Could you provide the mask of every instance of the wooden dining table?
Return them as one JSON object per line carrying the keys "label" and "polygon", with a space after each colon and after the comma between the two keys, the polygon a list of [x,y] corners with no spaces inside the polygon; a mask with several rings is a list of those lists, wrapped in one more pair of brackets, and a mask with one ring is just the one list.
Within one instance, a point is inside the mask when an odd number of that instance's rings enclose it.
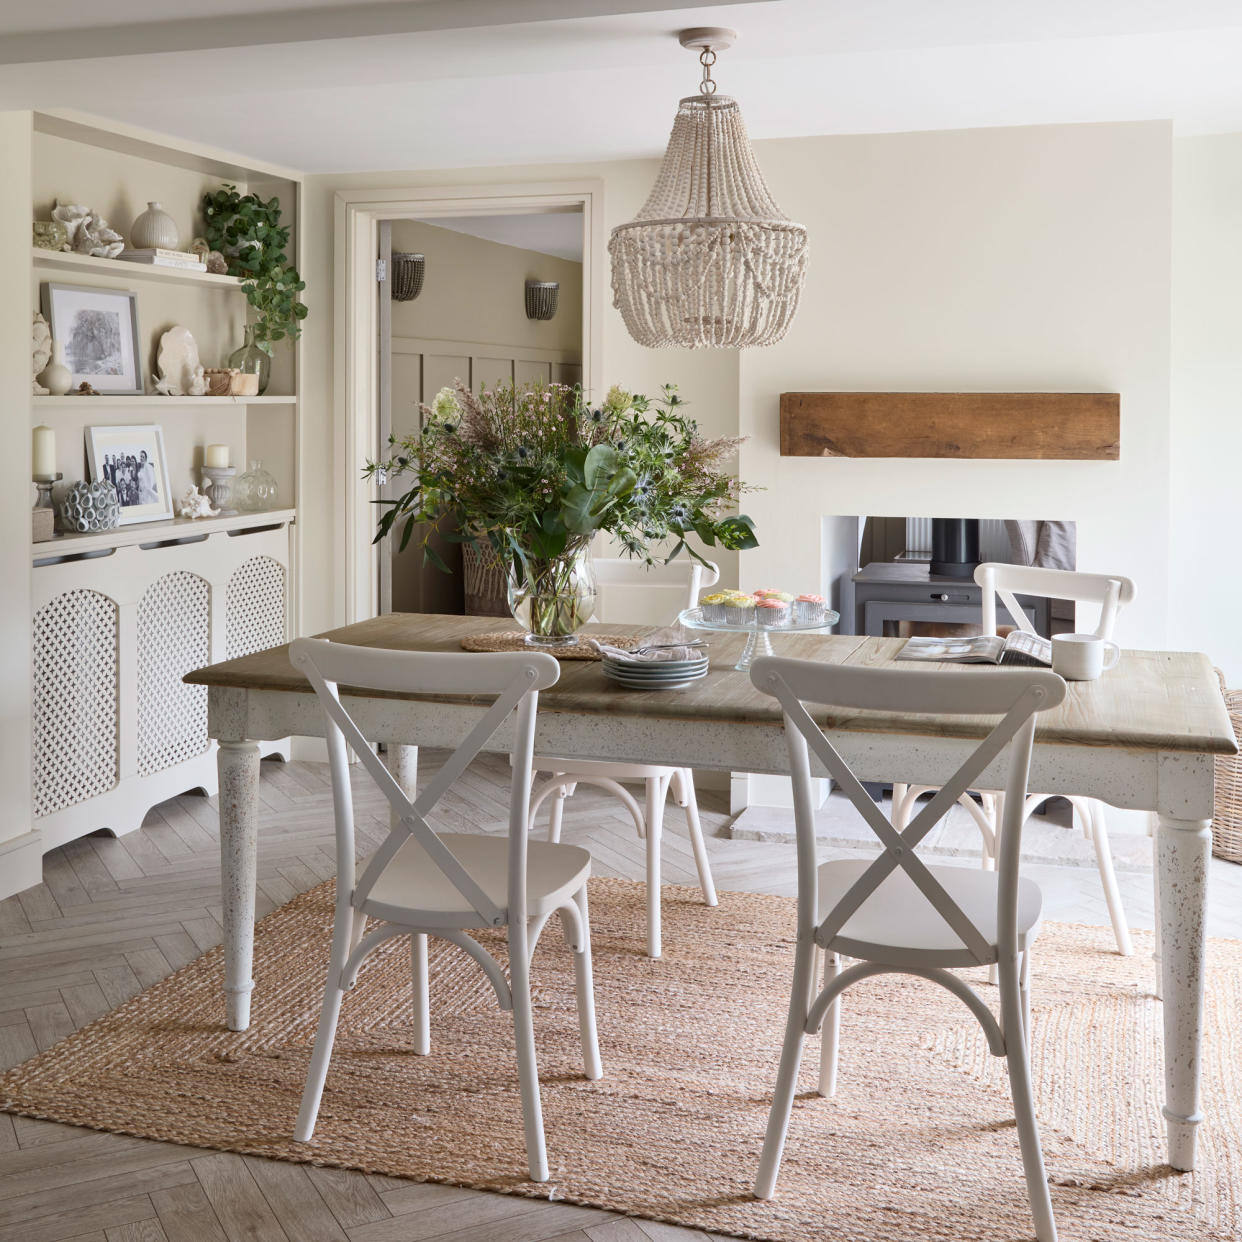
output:
{"label": "wooden dining table", "polygon": [[[1030,774],[1032,790],[1095,797],[1114,806],[1156,813],[1155,860],[1160,952],[1156,984],[1164,1003],[1165,1117],[1170,1165],[1193,1170],[1199,1124],[1207,888],[1215,756],[1237,753],[1235,739],[1212,666],[1202,653],[1125,650],[1118,665],[1096,682],[1070,683],[1064,704],[1039,716]],[[785,774],[788,770],[781,713],[775,700],[754,689],[747,673],[735,671],[742,635],[713,634],[708,675],[682,691],[632,691],[608,681],[596,661],[562,660],[560,681],[540,694],[536,752],[572,758],[642,762],[728,771]],[[250,1023],[258,822],[259,742],[293,736],[323,737],[326,729],[318,701],[282,646],[201,669],[184,680],[209,687],[209,733],[218,743],[227,1025],[240,1032]],[[935,785],[958,767],[995,722],[981,718],[817,709],[817,718],[861,780]],[[416,782],[417,746],[450,747],[462,740],[489,705],[484,700],[341,689],[343,700],[367,739],[387,745],[391,769],[409,793]],[[513,628],[504,619],[392,613],[325,633],[330,640],[364,646],[449,653],[460,651],[463,636]],[[776,653],[830,663],[883,667],[893,662],[904,640],[857,636],[774,634]],[[990,675],[988,666],[930,665],[955,668],[962,677]],[[981,787],[1004,787],[1000,768],[983,773]],[[489,745],[499,751],[509,746],[508,728],[501,728]],[[609,633],[644,633],[644,627],[607,626]]]}

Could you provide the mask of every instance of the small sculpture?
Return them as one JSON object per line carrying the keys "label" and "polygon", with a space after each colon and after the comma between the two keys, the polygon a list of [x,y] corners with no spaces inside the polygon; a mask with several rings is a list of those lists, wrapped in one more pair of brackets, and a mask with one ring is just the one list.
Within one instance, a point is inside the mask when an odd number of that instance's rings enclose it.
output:
{"label": "small sculpture", "polygon": [[88,382],[84,380],[74,392],[74,395],[85,396],[96,396],[101,394]]}
{"label": "small sculpture", "polygon": [[224,275],[228,273],[228,265],[227,261],[221,252],[217,250],[210,250],[205,260],[208,273]]}
{"label": "small sculpture", "polygon": [[163,334],[160,340],[157,358],[158,374],[154,377],[156,391],[162,395],[179,396],[201,396],[207,393],[209,382],[200,363],[197,345],[191,333],[182,325],[176,325]]}
{"label": "small sculpture", "polygon": [[121,235],[110,227],[104,218],[94,213],[87,207],[74,204],[60,205],[58,200],[52,211],[52,219],[64,225],[67,231],[70,249],[74,252],[98,257],[115,258],[124,247],[124,241]]}
{"label": "small sculpture", "polygon": [[32,328],[32,395],[48,395],[48,389],[39,384],[38,377],[47,366],[52,354],[52,340],[49,326],[41,313],[35,313]]}
{"label": "small sculpture", "polygon": [[189,250],[201,261],[206,263],[211,250],[209,243],[202,237],[195,237],[190,245]]}
{"label": "small sculpture", "polygon": [[195,519],[216,516],[219,511],[212,507],[209,497],[199,490],[197,486],[191,484],[180,500],[178,506],[178,515],[185,519]]}

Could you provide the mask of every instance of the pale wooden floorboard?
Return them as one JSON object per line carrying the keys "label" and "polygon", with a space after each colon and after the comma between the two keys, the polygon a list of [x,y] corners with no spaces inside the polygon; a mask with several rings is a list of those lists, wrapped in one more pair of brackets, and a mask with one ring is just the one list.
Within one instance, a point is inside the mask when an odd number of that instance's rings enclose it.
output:
{"label": "pale wooden floorboard", "polygon": [[[330,1169],[290,1165],[110,1135],[0,1114],[0,1242],[419,1242],[686,1242],[709,1235],[589,1209]],[[15,1065],[150,985],[220,941],[216,800],[192,795],[175,798],[151,811],[140,830],[118,839],[103,835],[73,842],[45,857],[45,883],[0,903],[0,1066]],[[258,907],[264,914],[333,873],[331,794],[325,765],[262,763]],[[700,806],[718,888],[792,893],[794,853],[791,845],[729,840],[716,834],[727,820],[724,793],[700,791]],[[593,850],[596,874],[642,879],[645,851],[624,808],[599,791],[584,787],[566,806],[562,838]],[[505,762],[494,757],[481,760],[444,804],[444,824],[502,834],[506,829]],[[670,803],[665,814],[664,878],[669,882],[697,885],[682,809]],[[359,779],[356,800],[358,835],[372,849],[387,827],[388,805]],[[1103,923],[1103,904],[1053,914]],[[423,775],[435,770],[437,755],[423,752]],[[1083,878],[1072,874],[1063,889],[1077,894]]]}

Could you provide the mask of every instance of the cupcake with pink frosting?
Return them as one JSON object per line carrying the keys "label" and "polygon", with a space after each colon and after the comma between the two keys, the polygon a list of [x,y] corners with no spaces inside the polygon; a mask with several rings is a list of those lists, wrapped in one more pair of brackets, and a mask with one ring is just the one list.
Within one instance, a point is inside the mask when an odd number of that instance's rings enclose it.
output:
{"label": "cupcake with pink frosting", "polygon": [[815,594],[803,594],[798,596],[795,602],[796,616],[799,623],[808,624],[817,624],[823,622],[827,609],[827,602],[822,596]]}

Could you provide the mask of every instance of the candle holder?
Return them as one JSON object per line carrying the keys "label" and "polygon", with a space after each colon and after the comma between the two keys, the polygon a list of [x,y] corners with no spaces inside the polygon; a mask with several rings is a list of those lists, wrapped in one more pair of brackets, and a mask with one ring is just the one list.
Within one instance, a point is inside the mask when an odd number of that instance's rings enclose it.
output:
{"label": "candle holder", "polygon": [[210,489],[212,503],[221,516],[233,516],[239,512],[236,508],[231,507],[233,478],[236,474],[236,467],[215,467],[203,466],[200,471],[207,481],[203,486]]}
{"label": "candle holder", "polygon": [[55,510],[52,498],[52,489],[55,483],[63,480],[63,473],[58,472],[54,475],[34,476],[33,481],[37,489],[37,498],[33,508],[39,509],[43,508]]}

